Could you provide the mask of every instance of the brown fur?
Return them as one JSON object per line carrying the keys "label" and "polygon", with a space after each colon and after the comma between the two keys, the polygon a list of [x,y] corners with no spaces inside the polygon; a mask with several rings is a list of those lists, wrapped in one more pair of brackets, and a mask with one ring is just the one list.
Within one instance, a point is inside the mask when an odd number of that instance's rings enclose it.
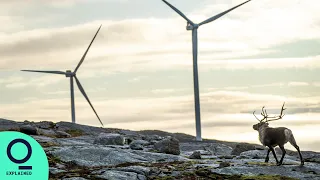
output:
{"label": "brown fur", "polygon": [[[265,161],[266,162],[270,161],[269,160],[269,154],[271,150],[275,159],[276,159],[277,165],[281,165],[283,161],[284,155],[285,157],[286,152],[284,148],[284,144],[288,142],[297,149],[301,162],[301,166],[304,165],[304,161],[301,154],[299,147],[296,142],[291,130],[285,127],[281,127],[273,128],[268,126],[270,125],[266,122],[260,122],[260,123],[253,125],[253,129],[259,132],[259,139],[261,143],[269,148],[267,154]],[[283,153],[281,158],[279,162],[277,158],[274,149],[275,146],[279,146]]]}

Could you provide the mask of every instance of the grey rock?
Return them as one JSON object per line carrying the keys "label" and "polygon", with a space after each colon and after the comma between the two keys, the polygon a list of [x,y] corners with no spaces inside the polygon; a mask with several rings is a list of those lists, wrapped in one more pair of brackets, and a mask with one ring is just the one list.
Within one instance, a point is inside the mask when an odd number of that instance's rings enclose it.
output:
{"label": "grey rock", "polygon": [[60,144],[62,145],[60,146],[77,146],[75,145],[84,146],[88,146],[93,145],[94,139],[94,137],[92,136],[77,136],[79,137],[65,138],[57,138],[56,141]]}
{"label": "grey rock", "polygon": [[148,136],[143,136],[143,139],[151,142],[152,141],[159,141],[164,139],[164,138],[158,135],[150,135]]}
{"label": "grey rock", "polygon": [[77,146],[59,147],[47,152],[53,155],[65,162],[73,161],[75,164],[88,167],[103,166],[117,165],[125,163],[150,162],[163,162],[184,161],[188,161],[188,159],[180,156],[170,155],[171,154],[153,153],[141,151],[138,151],[127,149],[111,148],[103,146],[94,146]]}
{"label": "grey rock", "polygon": [[70,178],[64,178],[61,180],[88,180],[82,177],[72,177]]}
{"label": "grey rock", "polygon": [[63,131],[56,130],[58,131],[55,131],[57,137],[60,138],[68,138],[73,137],[71,135]]}
{"label": "grey rock", "polygon": [[130,166],[128,167],[120,167],[115,169],[115,170],[128,172],[132,172],[142,175],[146,176],[150,175],[150,173],[151,169],[149,167],[139,166]]}
{"label": "grey rock", "polygon": [[38,128],[31,125],[23,125],[21,126],[20,127],[20,132],[21,132],[28,135],[39,135],[39,133]]}
{"label": "grey rock", "polygon": [[303,179],[317,179],[320,178],[316,174],[306,173],[302,173],[298,171],[294,171],[290,170],[290,166],[245,166],[241,165],[243,166],[235,166],[215,169],[211,169],[212,172],[222,174],[227,174],[232,175],[236,174],[251,175],[257,175],[261,174],[266,175],[271,175],[269,174],[285,176],[294,178]]}
{"label": "grey rock", "polygon": [[[320,164],[320,153],[315,152],[311,151],[305,151],[301,152],[303,157],[306,163],[307,162],[312,162]],[[296,151],[292,152],[288,151],[290,152],[287,151],[289,155],[291,155],[297,157],[299,156],[297,152]]]}
{"label": "grey rock", "polygon": [[49,173],[54,175],[60,173],[67,172],[64,170],[53,167],[49,167]]}
{"label": "grey rock", "polygon": [[144,149],[142,145],[140,144],[130,144],[130,148],[134,150],[143,150]]}
{"label": "grey rock", "polygon": [[65,169],[66,167],[66,166],[62,164],[56,163],[56,167],[60,169]]}
{"label": "grey rock", "polygon": [[201,159],[201,155],[200,151],[194,151],[196,152],[192,152],[194,153],[190,155],[189,158],[192,159]]}
{"label": "grey rock", "polygon": [[20,123],[13,121],[0,118],[0,131],[15,130],[19,130],[19,127]]}
{"label": "grey rock", "polygon": [[39,128],[42,129],[54,129],[55,128],[55,124],[53,122],[49,121],[43,121],[39,122],[35,122],[34,125]]}
{"label": "grey rock", "polygon": [[[242,156],[246,158],[251,158],[262,159],[266,157],[267,151],[261,150],[248,150],[250,151],[245,151],[240,153],[240,156]],[[273,156],[271,152],[270,153],[269,157]]]}
{"label": "grey rock", "polygon": [[176,177],[181,175],[182,173],[179,171],[172,171],[171,176]]}
{"label": "grey rock", "polygon": [[147,180],[147,177],[143,175],[138,174],[137,176],[138,180]]}
{"label": "grey rock", "polygon": [[222,162],[219,164],[219,168],[229,167],[230,165],[230,163],[228,162]]}
{"label": "grey rock", "polygon": [[69,131],[67,130],[76,130],[80,131],[84,133],[84,135],[92,135],[96,136],[100,134],[101,133],[115,133],[119,131],[119,129],[113,129],[107,128],[109,129],[98,127],[96,127],[84,125],[68,122],[60,122],[56,123],[56,130],[67,132]]}
{"label": "grey rock", "polygon": [[37,135],[32,135],[32,136],[36,141],[40,143],[49,142],[56,142],[56,140],[54,138],[45,136]]}
{"label": "grey rock", "polygon": [[[249,151],[246,151],[241,153],[240,155],[242,158],[255,159],[265,159],[265,158],[267,154],[267,150],[253,150]],[[287,154],[286,154],[284,158],[284,163],[296,163],[298,159],[298,157],[291,156]],[[269,162],[275,162],[275,160],[272,154],[272,152],[270,152],[269,157]],[[281,158],[282,154],[282,152],[278,153],[276,153],[278,160],[281,160],[278,158]]]}
{"label": "grey rock", "polygon": [[[202,155],[223,155],[223,156],[231,154],[232,148],[229,146],[219,143],[205,143],[193,142],[189,142],[187,143],[180,143],[180,149],[183,153],[186,152],[200,151]],[[207,154],[203,154],[206,152]],[[208,151],[209,153],[207,153]]]}
{"label": "grey rock", "polygon": [[256,146],[251,144],[245,143],[238,143],[233,150],[232,149],[231,155],[240,155],[240,153],[251,150],[255,150],[256,148]]}
{"label": "grey rock", "polygon": [[58,143],[55,138],[53,138],[45,136],[38,136],[32,135],[32,136],[40,145],[46,149],[46,148],[51,147],[56,147],[62,145]]}
{"label": "grey rock", "polygon": [[201,168],[218,168],[219,166],[219,164],[215,164],[214,162],[205,162],[205,164],[194,164],[194,166],[196,169]]}
{"label": "grey rock", "polygon": [[39,135],[41,135],[51,137],[56,137],[57,135],[55,131],[50,129],[46,129],[38,128]]}
{"label": "grey rock", "polygon": [[162,153],[178,155],[180,154],[180,150],[179,141],[175,138],[170,137],[165,139],[164,139],[160,141],[154,145],[155,149]]}
{"label": "grey rock", "polygon": [[125,141],[124,137],[122,135],[118,134],[113,134],[101,133],[96,139],[95,137],[94,144],[109,145],[124,145]]}
{"label": "grey rock", "polygon": [[130,143],[130,148],[134,150],[143,150],[143,147],[150,144],[148,141],[142,140],[135,140]]}
{"label": "grey rock", "polygon": [[128,172],[113,170],[109,170],[107,171],[106,171],[102,174],[97,176],[97,177],[109,180],[139,180],[138,174],[133,172]]}

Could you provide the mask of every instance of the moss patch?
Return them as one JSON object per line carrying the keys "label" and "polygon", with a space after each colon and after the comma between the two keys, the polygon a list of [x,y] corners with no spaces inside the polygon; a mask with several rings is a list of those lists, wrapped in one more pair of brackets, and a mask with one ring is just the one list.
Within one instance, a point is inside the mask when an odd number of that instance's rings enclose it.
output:
{"label": "moss patch", "polygon": [[80,136],[85,135],[83,131],[76,129],[71,129],[64,131],[69,134],[73,137],[77,137]]}
{"label": "moss patch", "polygon": [[44,148],[48,147],[59,146],[59,144],[52,142],[39,142],[40,145]]}
{"label": "moss patch", "polygon": [[55,166],[55,164],[63,162],[59,159],[59,158],[52,155],[48,155],[47,153],[48,163],[49,161],[49,166],[51,167]]}
{"label": "moss patch", "polygon": [[299,180],[295,178],[286,177],[278,175],[259,175],[257,176],[243,176],[242,175],[241,180],[252,180],[250,179],[259,180]]}
{"label": "moss patch", "polygon": [[233,175],[228,175],[213,173],[209,170],[211,169],[202,168],[191,172],[186,172],[182,173],[182,175],[175,177],[170,176],[160,177],[157,176],[149,177],[149,179],[154,180],[169,180],[173,179],[190,180],[192,179],[203,180],[207,179],[222,180],[226,179],[231,180],[296,180],[298,179],[287,177],[285,177],[277,175],[261,175],[253,176]]}
{"label": "moss patch", "polygon": [[266,166],[275,166],[276,164],[275,163],[271,163],[259,162],[247,162],[244,164],[253,165]]}
{"label": "moss patch", "polygon": [[[194,169],[193,164],[196,163],[192,161],[182,162],[177,161],[175,162],[151,163],[125,163],[114,166],[106,166],[87,168],[89,167],[83,167],[79,166],[72,162],[61,162],[60,159],[52,156],[48,156],[50,167],[54,167],[53,163],[57,163],[64,164],[67,172],[60,173],[54,175],[50,174],[50,180],[60,179],[68,177],[83,177],[88,179],[97,180],[102,179],[95,176],[97,175],[90,175],[90,173],[97,170],[106,169],[112,169],[118,167],[125,167],[138,165],[139,166],[151,167],[163,170],[168,171],[169,175],[161,177],[157,175],[153,174],[153,175],[147,177],[147,179],[154,180],[173,180],[177,179],[186,180],[207,180],[205,179],[222,180],[226,179],[231,180],[297,180],[294,178],[285,177],[277,175],[258,175],[254,176],[240,175],[228,175],[213,173],[210,168],[202,168]],[[172,166],[175,171],[179,171],[182,173],[176,177],[171,176],[171,170]]]}

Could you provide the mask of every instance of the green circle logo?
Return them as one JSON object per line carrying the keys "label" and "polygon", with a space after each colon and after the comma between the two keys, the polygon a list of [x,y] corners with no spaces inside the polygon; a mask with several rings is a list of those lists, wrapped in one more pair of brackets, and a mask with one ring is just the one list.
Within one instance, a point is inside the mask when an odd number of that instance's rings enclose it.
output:
{"label": "green circle logo", "polygon": [[46,155],[43,149],[39,143],[34,139],[30,136],[19,132],[0,132],[0,180],[21,180],[19,179],[27,180],[49,180],[49,169],[48,160]]}

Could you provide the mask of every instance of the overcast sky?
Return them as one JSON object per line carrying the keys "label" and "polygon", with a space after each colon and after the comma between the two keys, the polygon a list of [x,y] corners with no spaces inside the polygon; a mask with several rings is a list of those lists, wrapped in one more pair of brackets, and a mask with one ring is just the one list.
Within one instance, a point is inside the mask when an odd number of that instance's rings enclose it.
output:
{"label": "overcast sky", "polygon": [[[77,75],[106,127],[122,128],[135,130],[156,129],[174,132],[181,132],[195,135],[193,89],[191,32],[185,30],[186,22],[171,9],[160,0],[66,0],[54,1],[32,0],[24,1],[14,0],[0,3],[0,94],[0,117],[20,121],[71,121],[69,80],[61,75],[56,75],[21,72],[20,69],[55,70],[74,70],[101,23],[103,25]],[[320,150],[319,132],[320,124],[320,2],[316,0],[284,0],[280,1],[268,0],[254,0],[209,24],[199,27],[199,76],[201,103],[202,135],[207,138],[258,143],[258,133],[251,128],[257,121],[251,113],[254,109],[259,113],[262,106],[266,106],[269,113],[279,113],[282,103],[286,102],[286,115],[283,120],[271,123],[272,126],[286,126],[292,129],[302,150]],[[241,3],[241,0],[168,0],[195,22],[200,22],[214,15]],[[99,126],[99,122],[88,104],[77,88],[75,88],[76,114],[76,123]]]}

